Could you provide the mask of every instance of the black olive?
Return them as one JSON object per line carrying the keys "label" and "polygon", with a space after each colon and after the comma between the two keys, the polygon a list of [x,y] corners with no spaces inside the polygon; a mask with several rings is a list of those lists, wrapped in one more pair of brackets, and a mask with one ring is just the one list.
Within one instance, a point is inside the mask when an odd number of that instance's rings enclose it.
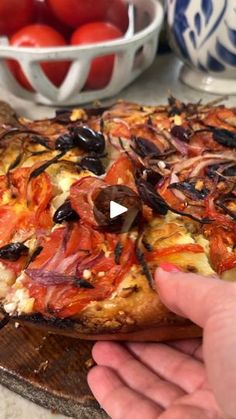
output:
{"label": "black olive", "polygon": [[85,108],[86,113],[89,117],[96,116],[100,116],[111,107],[98,107],[100,106],[97,107]]}
{"label": "black olive", "polygon": [[82,127],[77,127],[72,130],[73,135],[76,146],[80,148],[85,151],[90,152],[99,153],[103,153],[105,149],[105,140],[103,134],[100,132],[96,132],[89,128],[84,126],[80,126]]}
{"label": "black olive", "polygon": [[142,137],[135,137],[134,140],[134,150],[139,156],[144,157],[151,155],[153,156],[157,156],[161,154],[160,150],[157,147],[153,142],[149,140]]}
{"label": "black olive", "polygon": [[55,147],[57,150],[66,151],[76,147],[75,139],[73,134],[71,133],[67,133],[58,137],[55,143]]}
{"label": "black olive", "polygon": [[59,224],[63,222],[64,221],[76,221],[79,219],[79,215],[77,213],[71,206],[70,201],[67,200],[58,208],[54,214],[53,219],[54,222]]}
{"label": "black olive", "polygon": [[146,178],[147,182],[154,186],[162,179],[162,175],[159,173],[149,168],[148,167],[145,171]]}
{"label": "black olive", "polygon": [[55,143],[55,148],[62,151],[67,151],[76,147],[88,152],[103,153],[105,149],[105,140],[103,134],[99,132],[96,132],[89,128],[84,126],[78,127],[72,127],[69,133],[64,134],[58,137]]}
{"label": "black olive", "polygon": [[98,176],[103,175],[105,172],[102,162],[98,157],[94,156],[86,156],[82,158],[79,164],[83,169],[88,170],[97,175]]}
{"label": "black olive", "polygon": [[211,127],[211,129],[213,132],[213,139],[218,143],[226,147],[232,148],[236,148],[236,133],[225,129],[221,129],[213,127]]}
{"label": "black olive", "polygon": [[139,178],[136,182],[138,190],[138,191],[143,202],[155,211],[157,214],[166,215],[167,211],[168,211],[168,207],[162,197],[155,191],[154,187],[143,179]]}
{"label": "black olive", "polygon": [[12,261],[16,261],[23,255],[27,255],[29,250],[28,247],[21,243],[17,242],[13,243],[10,243],[0,248],[0,258]]}
{"label": "black olive", "polygon": [[175,137],[181,141],[188,142],[190,137],[189,132],[185,128],[181,126],[175,125],[171,130],[171,134]]}

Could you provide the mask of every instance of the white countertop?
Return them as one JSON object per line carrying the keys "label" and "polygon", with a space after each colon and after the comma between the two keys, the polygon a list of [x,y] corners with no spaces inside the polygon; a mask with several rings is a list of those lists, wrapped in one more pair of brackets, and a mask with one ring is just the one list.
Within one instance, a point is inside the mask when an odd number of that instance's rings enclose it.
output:
{"label": "white countertop", "polygon": [[[152,66],[131,85],[118,95],[117,98],[121,98],[146,104],[166,103],[166,99],[169,93],[181,100],[186,101],[195,102],[201,99],[205,102],[213,100],[216,96],[193,90],[189,88],[178,81],[178,74],[181,63],[171,54],[166,55],[158,56]],[[54,414],[32,403],[13,393],[0,385],[0,419],[62,419],[66,417],[60,415]],[[35,104],[33,104],[17,98],[5,91],[0,84],[0,100],[4,100],[10,103],[16,110],[18,114],[31,118],[37,119],[43,117],[51,117],[54,113],[54,109]],[[229,106],[236,106],[236,96],[233,96],[225,103]]]}

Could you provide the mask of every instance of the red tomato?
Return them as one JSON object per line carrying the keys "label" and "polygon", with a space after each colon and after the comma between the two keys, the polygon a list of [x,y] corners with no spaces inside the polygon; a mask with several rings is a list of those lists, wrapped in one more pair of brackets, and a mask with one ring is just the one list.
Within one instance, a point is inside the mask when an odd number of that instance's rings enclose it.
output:
{"label": "red tomato", "polygon": [[134,169],[131,161],[124,152],[111,166],[108,171],[106,175],[105,180],[108,184],[112,185],[121,184],[125,185],[135,190],[136,190],[135,180],[134,175]]}
{"label": "red tomato", "polygon": [[11,192],[14,192],[14,196],[10,202],[5,205],[0,205],[0,244],[1,246],[10,242],[16,233],[16,232],[21,236],[23,241],[36,231],[43,232],[52,226],[52,218],[50,211],[49,204],[53,196],[52,191],[52,187],[49,176],[45,173],[43,173],[29,183],[29,178],[30,168],[18,168],[11,175]]}
{"label": "red tomato", "polygon": [[[118,38],[122,37],[122,33],[119,29],[112,25],[108,23],[104,22],[94,22],[82,26],[77,29],[72,36],[71,41],[71,45],[77,45],[90,44]],[[93,60],[90,70],[88,78],[86,83],[86,87],[90,89],[98,89],[104,87],[109,83],[112,73],[114,62],[114,55],[108,55],[100,57]]]}
{"label": "red tomato", "polygon": [[128,24],[129,23],[127,6],[123,0],[53,0],[47,0],[50,6],[55,15],[59,19],[70,26],[75,28],[86,23],[93,22],[101,20],[103,21],[107,21],[117,26],[121,29],[123,33],[127,30]]}
{"label": "red tomato", "polygon": [[[93,229],[87,225],[81,222],[77,222],[79,223],[75,224],[68,241],[66,245],[65,256],[69,256],[72,254],[76,253],[80,256],[79,259],[83,260],[90,253],[91,249],[96,248],[103,243],[104,239],[103,234]],[[77,240],[79,236],[80,240]]]}
{"label": "red tomato", "polygon": [[51,26],[64,36],[65,38],[69,40],[71,36],[72,31],[73,30],[66,25],[62,25],[61,21],[58,20],[51,9],[47,1],[48,0],[34,0],[35,10],[35,21],[38,23],[42,23]]}
{"label": "red tomato", "polygon": [[168,256],[172,254],[179,253],[189,252],[198,253],[204,253],[204,250],[201,245],[193,243],[188,243],[190,244],[178,244],[167,248],[163,248],[156,250],[153,251],[149,253],[146,253],[146,257],[147,261],[152,261],[164,256]]}
{"label": "red tomato", "polygon": [[73,209],[78,213],[80,217],[85,223],[90,225],[97,226],[97,223],[94,216],[93,209],[93,204],[94,200],[101,189],[107,187],[107,184],[102,180],[95,177],[89,176],[81,179],[76,182],[71,186],[70,191],[70,201]]}
{"label": "red tomato", "polygon": [[[64,38],[56,30],[49,26],[40,24],[33,24],[35,25],[30,25],[23,28],[12,36],[10,40],[10,45],[16,46],[27,47],[44,47],[65,46],[66,42]],[[42,64],[43,70],[52,83],[54,83],[57,87],[61,84],[64,79],[69,67],[69,62],[46,62]],[[9,65],[12,71],[16,78],[22,86],[29,90],[32,90],[32,87],[21,69],[20,65],[14,61],[10,61]]]}
{"label": "red tomato", "polygon": [[[57,317],[68,317],[77,314],[91,301],[97,301],[102,300],[109,296],[117,287],[124,276],[130,269],[135,260],[134,243],[128,238],[124,238],[123,243],[123,250],[120,259],[120,265],[116,264],[114,256],[113,247],[110,247],[110,241],[105,240],[102,232],[101,235],[105,246],[110,253],[108,257],[101,252],[100,245],[91,242],[90,251],[82,261],[80,255],[83,245],[84,248],[83,236],[79,236],[75,233],[84,228],[80,223],[73,225],[69,242],[76,235],[77,246],[65,245],[69,231],[65,228],[61,228],[53,231],[50,237],[47,237],[42,251],[36,259],[29,265],[29,269],[41,269],[64,275],[61,283],[55,282],[54,285],[52,277],[49,285],[48,281],[41,283],[29,278],[26,279],[25,284],[28,287],[30,295],[35,298],[34,310],[49,315],[55,312]],[[88,266],[91,272],[91,282],[94,288],[81,288],[75,285],[73,280],[80,271],[86,270]],[[85,226],[87,230],[86,235],[92,237],[94,232]],[[116,244],[120,240],[120,236],[116,236]],[[68,252],[70,246],[72,254]]]}
{"label": "red tomato", "polygon": [[10,35],[14,32],[18,30],[22,27],[32,22],[34,17],[34,7],[33,0],[0,0],[0,35]]}
{"label": "red tomato", "polygon": [[236,252],[233,252],[233,254],[227,256],[226,259],[222,260],[222,261],[219,266],[219,267],[218,271],[220,275],[221,274],[226,271],[233,269],[236,267]]}
{"label": "red tomato", "polygon": [[231,253],[228,249],[230,239],[228,239],[225,231],[221,228],[214,228],[214,233],[209,237],[210,245],[210,260],[213,267],[220,276],[223,272],[234,268],[236,264],[236,252]]}

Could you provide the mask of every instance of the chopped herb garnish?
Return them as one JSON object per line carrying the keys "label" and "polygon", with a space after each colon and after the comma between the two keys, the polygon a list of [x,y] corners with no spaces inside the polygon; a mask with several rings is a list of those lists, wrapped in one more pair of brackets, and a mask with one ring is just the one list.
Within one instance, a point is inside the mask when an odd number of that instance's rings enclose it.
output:
{"label": "chopped herb garnish", "polygon": [[143,254],[139,248],[136,248],[136,256],[139,263],[142,268],[142,272],[145,276],[147,280],[150,287],[152,288],[153,286],[153,277],[148,267],[147,263],[145,259],[145,255]]}
{"label": "chopped herb garnish", "polygon": [[65,153],[64,151],[60,153],[53,158],[49,160],[40,166],[32,172],[31,173],[29,179],[30,180],[37,177],[41,174],[49,167],[53,164],[57,163],[59,159],[65,155]]}
{"label": "chopped herb garnish", "polygon": [[120,258],[123,250],[123,246],[119,241],[116,245],[114,253],[115,253],[115,262],[118,266],[120,263]]}

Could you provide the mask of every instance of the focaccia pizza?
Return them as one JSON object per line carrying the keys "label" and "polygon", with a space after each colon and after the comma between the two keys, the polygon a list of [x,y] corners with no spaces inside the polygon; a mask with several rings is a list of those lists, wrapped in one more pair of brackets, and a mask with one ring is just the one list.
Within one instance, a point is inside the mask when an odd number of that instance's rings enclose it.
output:
{"label": "focaccia pizza", "polygon": [[[118,339],[157,340],[195,336],[201,331],[189,321],[169,312],[160,300],[153,283],[154,270],[162,263],[172,263],[185,272],[194,272],[206,276],[218,275],[224,280],[236,280],[236,188],[236,110],[213,104],[184,104],[171,97],[166,106],[146,106],[120,101],[112,106],[57,111],[55,118],[38,121],[17,117],[7,105],[1,104],[0,112],[0,300],[5,319],[42,326],[52,331],[87,339]],[[121,214],[111,216],[111,201],[126,209]]]}

